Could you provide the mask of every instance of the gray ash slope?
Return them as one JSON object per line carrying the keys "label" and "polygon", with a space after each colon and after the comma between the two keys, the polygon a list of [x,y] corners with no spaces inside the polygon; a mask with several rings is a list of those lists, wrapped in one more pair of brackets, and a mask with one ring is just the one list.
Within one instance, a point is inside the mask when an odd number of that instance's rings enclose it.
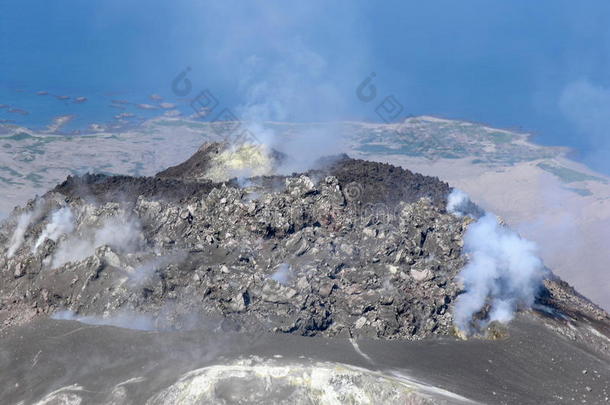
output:
{"label": "gray ash slope", "polygon": [[[346,339],[322,339],[275,333],[255,336],[222,332],[214,333],[207,328],[181,332],[158,331],[154,332],[42,319],[0,333],[0,399],[2,403],[47,404],[51,403],[140,404],[262,404],[415,404],[419,405],[474,404],[602,404],[608,402],[610,371],[607,358],[590,349],[581,335],[568,337],[556,332],[548,319],[542,322],[530,314],[521,314],[511,325],[510,338],[493,341],[474,339],[463,341],[448,337],[414,341],[363,339],[358,340],[359,351]],[[576,323],[575,331],[588,327]]]}
{"label": "gray ash slope", "polygon": [[[228,151],[227,145],[206,144],[188,161],[150,178],[138,177],[91,175],[72,177],[23,209],[17,209],[0,230],[1,305],[0,316],[5,328],[66,309],[80,315],[106,316],[119,313],[144,313],[155,318],[158,328],[185,328],[202,321],[221,329],[286,333],[308,336],[372,337],[386,339],[420,339],[431,335],[453,335],[452,304],[460,292],[456,276],[467,260],[462,254],[462,237],[471,219],[448,214],[444,208],[450,187],[439,180],[386,164],[351,159],[345,155],[323,161],[319,169],[300,174],[232,179],[220,182],[206,178],[206,173],[217,168],[217,156]],[[538,300],[552,316],[570,316],[606,325],[609,317],[558,279],[549,279]],[[73,225],[63,223],[57,214],[61,210]]]}

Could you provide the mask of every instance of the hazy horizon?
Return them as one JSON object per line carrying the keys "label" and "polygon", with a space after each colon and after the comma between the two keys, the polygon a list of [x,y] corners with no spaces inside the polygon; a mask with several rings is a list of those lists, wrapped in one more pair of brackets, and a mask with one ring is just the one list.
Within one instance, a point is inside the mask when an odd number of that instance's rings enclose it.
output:
{"label": "hazy horizon", "polygon": [[237,114],[258,113],[260,121],[268,118],[303,121],[359,119],[377,121],[374,109],[354,96],[358,84],[374,71],[374,84],[381,95],[394,95],[403,108],[402,115],[431,115],[466,120],[531,132],[541,144],[575,147],[581,159],[600,171],[610,172],[603,153],[609,146],[605,136],[610,108],[610,27],[605,23],[610,15],[610,4],[599,1],[576,4],[567,1],[503,2],[472,1],[465,3],[442,1],[426,4],[392,1],[381,4],[354,2],[287,4],[280,2],[207,2],[201,1],[149,2],[144,11],[137,2],[112,0],[101,4],[75,2],[39,3],[27,1],[0,4],[0,103],[25,109],[31,114],[22,116],[0,109],[0,119],[37,121],[43,126],[64,110],[50,103],[23,101],[13,90],[44,91],[89,99],[75,113],[75,123],[112,120],[116,112],[106,107],[111,99],[124,97],[145,105],[148,94],[158,94],[171,102],[175,101],[170,82],[188,66],[194,92],[206,89]]}

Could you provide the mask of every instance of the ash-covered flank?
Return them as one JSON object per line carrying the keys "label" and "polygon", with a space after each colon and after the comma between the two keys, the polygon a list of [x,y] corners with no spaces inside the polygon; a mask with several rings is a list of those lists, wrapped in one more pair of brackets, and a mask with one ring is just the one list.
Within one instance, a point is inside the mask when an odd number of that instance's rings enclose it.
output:
{"label": "ash-covered flank", "polygon": [[322,170],[308,172],[309,176],[318,173],[335,176],[341,184],[346,185],[352,184],[356,186],[351,190],[359,193],[358,197],[353,199],[365,204],[381,202],[393,207],[400,202],[412,203],[426,197],[435,207],[444,208],[447,202],[447,197],[450,191],[449,185],[435,177],[426,176],[388,164],[349,158],[346,154],[334,159],[330,159],[323,166]]}
{"label": "ash-covered flank", "polygon": [[170,167],[158,173],[155,177],[164,178],[168,178],[184,180],[192,180],[203,179],[213,164],[213,159],[223,152],[227,148],[223,144],[214,142],[216,143],[206,143],[201,146],[197,152],[186,161],[175,166]]}
{"label": "ash-covered flank", "polygon": [[[449,185],[435,177],[426,176],[388,164],[349,158],[346,154],[341,155],[323,158],[318,161],[315,170],[310,170],[304,174],[313,179],[321,179],[327,176],[334,176],[343,186],[351,185],[349,198],[353,201],[357,201],[364,204],[381,202],[393,206],[400,202],[414,202],[422,198],[429,198],[436,207],[445,207],[447,196],[450,190]],[[157,174],[156,178],[181,180],[186,182],[199,181],[210,179],[207,175],[214,168],[214,160],[227,149],[227,145],[219,143],[206,143],[190,158],[185,162],[167,169]],[[256,176],[251,180],[260,185],[270,188],[283,185],[285,176]],[[282,162],[291,158],[273,150],[269,154],[269,167],[274,167],[280,166]],[[226,176],[228,181],[231,177],[230,173]]]}
{"label": "ash-covered flank", "polygon": [[[363,336],[391,339],[417,339],[436,334],[452,334],[452,304],[461,290],[455,278],[467,259],[461,253],[463,234],[471,219],[446,213],[445,206],[450,189],[444,182],[389,165],[340,156],[320,162],[320,167],[303,174],[284,176],[269,174],[230,180],[230,170],[224,181],[210,180],[205,173],[223,174],[215,158],[226,145],[205,145],[186,163],[164,171],[154,178],[90,175],[71,178],[25,208],[16,211],[0,228],[1,318],[5,327],[65,309],[80,315],[103,316],[128,313],[145,313],[157,321],[157,327],[180,328],[203,322],[216,328],[269,331],[312,336]],[[602,319],[606,315],[589,308],[590,318]],[[551,287],[544,298],[550,305],[555,301]],[[69,210],[69,215],[52,215],[60,209]],[[556,291],[566,291],[555,282]],[[55,223],[61,218],[72,223]]]}
{"label": "ash-covered flank", "polygon": [[159,199],[177,202],[187,198],[202,197],[211,191],[217,185],[208,179],[197,182],[186,182],[174,179],[167,179],[155,177],[137,177],[117,175],[93,174],[87,174],[80,176],[70,176],[63,182],[55,187],[52,191],[64,195],[68,200],[83,199],[99,203],[112,202],[128,202],[133,203],[140,197]]}

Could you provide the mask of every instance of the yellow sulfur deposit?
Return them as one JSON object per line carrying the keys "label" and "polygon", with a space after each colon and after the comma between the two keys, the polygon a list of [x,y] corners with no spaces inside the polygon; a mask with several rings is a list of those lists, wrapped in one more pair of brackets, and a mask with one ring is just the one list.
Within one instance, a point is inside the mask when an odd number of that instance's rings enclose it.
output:
{"label": "yellow sulfur deposit", "polygon": [[263,145],[244,144],[236,148],[230,148],[217,155],[213,160],[213,165],[208,172],[206,177],[214,181],[224,181],[234,177],[238,177],[247,175],[248,177],[272,174],[273,165],[268,153],[267,148]]}

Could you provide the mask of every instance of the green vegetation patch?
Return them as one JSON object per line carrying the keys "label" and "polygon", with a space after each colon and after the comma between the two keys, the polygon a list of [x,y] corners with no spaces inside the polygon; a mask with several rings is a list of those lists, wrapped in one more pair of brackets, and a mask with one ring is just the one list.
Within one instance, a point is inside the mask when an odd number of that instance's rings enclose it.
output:
{"label": "green vegetation patch", "polygon": [[585,188],[576,188],[566,187],[567,190],[574,192],[584,197],[591,196],[593,193],[589,190]]}
{"label": "green vegetation patch", "polygon": [[562,182],[567,183],[587,181],[597,181],[605,184],[608,182],[604,179],[596,176],[592,176],[585,173],[579,172],[565,167],[553,165],[548,163],[540,162],[537,166],[546,171],[554,175],[559,178]]}
{"label": "green vegetation patch", "polygon": [[498,144],[509,143],[513,141],[514,139],[514,135],[502,132],[494,132],[489,134],[489,138],[495,143]]}
{"label": "green vegetation patch", "polygon": [[36,184],[37,185],[41,185],[41,183],[44,179],[44,177],[38,174],[34,173],[30,173],[24,178]]}
{"label": "green vegetation patch", "polygon": [[393,151],[391,149],[386,146],[377,144],[362,144],[358,149],[364,152],[371,153],[376,153],[385,154],[390,153]]}
{"label": "green vegetation patch", "polygon": [[439,154],[441,158],[450,159],[458,159],[462,156],[446,151],[444,151]]}
{"label": "green vegetation patch", "polygon": [[184,126],[193,129],[204,129],[209,128],[209,123],[201,123],[186,121],[177,120],[175,121],[156,121],[155,120],[154,125],[169,127],[177,127]]}
{"label": "green vegetation patch", "polygon": [[26,133],[18,133],[16,134],[5,138],[8,139],[18,141],[19,141],[32,138],[33,137]]}
{"label": "green vegetation patch", "polygon": [[2,171],[7,172],[13,176],[20,177],[21,177],[21,174],[15,170],[7,166],[0,166],[0,171]]}
{"label": "green vegetation patch", "polygon": [[37,143],[32,145],[27,146],[24,148],[34,154],[40,155],[44,155],[45,153],[44,145],[41,143]]}
{"label": "green vegetation patch", "polygon": [[0,176],[0,182],[3,182],[10,185],[22,185],[23,183],[13,181],[13,180],[5,178],[5,177]]}
{"label": "green vegetation patch", "polygon": [[415,156],[422,156],[423,154],[419,149],[427,149],[419,145],[403,145],[397,148],[392,148],[384,145],[374,144],[365,144],[358,147],[358,151],[359,150],[366,153],[379,154],[384,154]]}

